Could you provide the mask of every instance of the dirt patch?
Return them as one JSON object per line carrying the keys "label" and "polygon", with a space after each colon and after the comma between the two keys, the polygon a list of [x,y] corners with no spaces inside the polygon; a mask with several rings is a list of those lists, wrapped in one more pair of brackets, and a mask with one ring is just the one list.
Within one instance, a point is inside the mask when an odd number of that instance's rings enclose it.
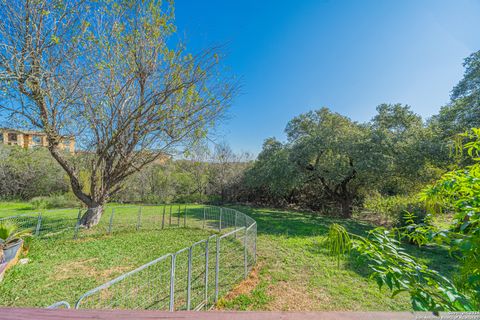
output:
{"label": "dirt patch", "polygon": [[283,282],[279,282],[268,287],[267,293],[273,299],[267,306],[267,310],[272,311],[309,311],[321,309],[321,306],[330,302],[330,297],[325,292],[319,291],[309,293],[306,287],[298,284]]}
{"label": "dirt patch", "polygon": [[259,272],[262,268],[262,264],[258,263],[252,270],[248,277],[237,285],[237,286],[224,297],[225,300],[231,300],[235,298],[240,295],[249,293],[250,292],[254,289],[255,289],[258,284],[260,281],[259,276]]}
{"label": "dirt patch", "polygon": [[56,267],[52,277],[53,280],[64,280],[69,279],[75,277],[80,274],[84,277],[92,277],[96,279],[102,279],[106,281],[110,280],[124,273],[133,269],[133,267],[129,266],[115,266],[111,268],[103,270],[100,270],[93,265],[99,258],[89,258],[91,259],[86,259],[68,262]]}
{"label": "dirt patch", "polygon": [[51,276],[53,280],[64,280],[69,279],[74,277],[78,274],[82,274],[82,276],[96,277],[97,271],[91,264],[99,258],[90,258],[92,259],[87,259],[72,261],[63,264],[55,267],[55,270],[52,276]]}
{"label": "dirt patch", "polygon": [[127,272],[134,269],[133,267],[129,266],[116,266],[109,269],[103,270],[97,273],[99,277],[110,279],[111,278],[119,276],[119,275]]}

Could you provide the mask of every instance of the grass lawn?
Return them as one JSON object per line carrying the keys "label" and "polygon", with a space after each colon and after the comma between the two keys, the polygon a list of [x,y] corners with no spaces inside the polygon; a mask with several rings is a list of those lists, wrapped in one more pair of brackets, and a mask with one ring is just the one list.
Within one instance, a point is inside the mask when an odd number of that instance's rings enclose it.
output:
{"label": "grass lawn", "polygon": [[2,217],[11,215],[24,213],[26,211],[32,211],[33,209],[31,205],[29,203],[25,202],[8,202],[0,201],[0,218]]}
{"label": "grass lawn", "polygon": [[[392,299],[388,290],[379,291],[376,282],[369,278],[368,269],[354,260],[342,261],[338,266],[336,260],[330,256],[323,245],[324,235],[332,222],[342,223],[350,232],[361,234],[370,229],[371,225],[355,220],[341,220],[288,211],[235,207],[256,220],[258,224],[258,241],[257,246],[258,264],[247,280],[241,283],[218,304],[219,309],[249,310],[411,310],[409,297],[401,294]],[[30,263],[23,265],[18,265],[6,275],[6,279],[0,285],[0,306],[46,306],[58,300],[65,300],[72,303],[84,292],[117,276],[169,252],[173,252],[206,237],[212,233],[199,229],[172,228],[161,231],[153,230],[118,232],[112,235],[86,234],[77,241],[72,240],[71,234],[54,238],[36,239],[32,242],[28,256]],[[448,277],[456,267],[456,263],[445,252],[426,248],[420,249],[409,245],[408,251]],[[0,203],[0,216],[29,212],[28,205],[20,203]],[[130,220],[135,221],[136,214],[122,214],[120,209],[115,216],[116,221]],[[75,217],[75,211],[61,210],[51,214],[56,217]],[[158,208],[145,209],[142,213],[146,218]],[[147,220],[146,224],[160,223],[157,220]],[[174,214],[173,225],[179,221]],[[190,208],[201,209],[201,205]]]}
{"label": "grass lawn", "polygon": [[[352,233],[362,234],[373,226],[354,220],[341,220],[287,211],[238,207],[237,209],[247,214],[258,222],[258,267],[252,275],[228,297],[222,300],[220,306],[225,309],[246,310],[347,310],[358,311],[377,310],[381,311],[392,310],[412,310],[408,295],[401,294],[392,299],[389,290],[379,290],[375,281],[369,278],[368,269],[355,260],[342,261],[338,267],[336,259],[330,256],[322,243],[329,225],[334,222],[342,224]],[[449,276],[456,267],[456,262],[445,252],[427,248],[421,249],[407,245],[408,252],[443,274]]]}
{"label": "grass lawn", "polygon": [[96,287],[101,284],[167,253],[174,252],[182,248],[189,246],[196,241],[206,238],[210,233],[206,231],[178,228],[180,229],[167,229],[160,232],[155,230],[147,231],[119,233],[97,237],[83,238],[77,241],[70,238],[36,239],[32,242],[28,253],[29,263],[15,266],[12,270],[7,272],[4,280],[0,285],[0,306],[33,306],[44,307],[60,300],[65,300],[72,304],[85,292]]}
{"label": "grass lawn", "polygon": [[[164,255],[190,246],[195,242],[206,239],[217,231],[215,220],[207,217],[206,225],[211,229],[202,229],[203,206],[189,205],[187,212],[184,205],[159,206],[130,206],[110,205],[99,224],[90,230],[80,230],[77,241],[73,239],[78,210],[71,209],[49,210],[43,211],[40,237],[30,238],[28,257],[28,263],[17,265],[6,273],[5,279],[0,285],[0,306],[24,307],[29,306],[44,307],[63,299],[73,305],[82,294],[110,280]],[[170,257],[160,263],[153,265],[100,293],[86,299],[82,303],[82,308],[146,308],[168,310],[168,298],[170,290]],[[240,243],[243,234],[239,234],[239,240],[234,235],[224,238],[221,243],[220,268],[221,272],[219,292],[222,296],[242,279],[244,272],[244,251]],[[192,286],[191,295],[192,307],[198,306],[204,300],[205,254],[205,243],[201,242],[192,252]],[[175,309],[181,310],[186,308],[188,251],[184,251],[177,256],[175,272]],[[3,216],[23,215],[15,221],[25,227],[35,228],[38,216],[19,204],[8,205]],[[214,281],[215,277],[215,240],[208,245],[211,255],[209,266],[209,301],[213,301],[215,290]],[[225,220],[222,228],[223,234],[233,229]],[[112,234],[107,233],[110,221],[112,221]],[[250,255],[248,263],[253,263]],[[112,208],[115,213],[111,219]],[[185,222],[188,228],[183,228]]]}

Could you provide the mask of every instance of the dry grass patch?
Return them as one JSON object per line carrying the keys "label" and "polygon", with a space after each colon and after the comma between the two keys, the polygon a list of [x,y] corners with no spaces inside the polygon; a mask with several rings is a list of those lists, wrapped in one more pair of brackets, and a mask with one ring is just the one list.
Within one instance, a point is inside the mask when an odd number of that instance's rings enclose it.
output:
{"label": "dry grass patch", "polygon": [[100,258],[91,258],[89,259],[84,259],[72,261],[67,262],[60,265],[56,266],[52,275],[51,274],[51,279],[56,281],[69,279],[73,278],[77,278],[78,276],[85,277],[91,277],[100,280],[108,281],[119,275],[124,273],[133,269],[133,266],[115,266],[111,268],[102,270],[98,268],[94,265],[98,260]]}
{"label": "dry grass patch", "polygon": [[324,309],[323,305],[330,303],[331,299],[324,291],[317,291],[313,293],[308,292],[307,287],[290,282],[289,283],[282,281],[268,287],[267,292],[269,296],[273,298],[271,302],[267,304],[266,309],[272,311],[294,311],[317,310]]}
{"label": "dry grass patch", "polygon": [[261,271],[262,265],[263,264],[258,263],[252,270],[248,277],[232,289],[223,299],[228,300],[226,301],[231,300],[238,296],[242,294],[247,294],[251,292],[252,290],[256,288],[260,281],[259,274],[260,269]]}
{"label": "dry grass patch", "polygon": [[86,259],[71,261],[61,264],[55,267],[53,274],[51,276],[52,280],[64,280],[76,277],[78,275],[86,276],[91,277],[96,277],[98,274],[96,268],[91,264],[98,260],[98,258],[89,258],[91,259]]}

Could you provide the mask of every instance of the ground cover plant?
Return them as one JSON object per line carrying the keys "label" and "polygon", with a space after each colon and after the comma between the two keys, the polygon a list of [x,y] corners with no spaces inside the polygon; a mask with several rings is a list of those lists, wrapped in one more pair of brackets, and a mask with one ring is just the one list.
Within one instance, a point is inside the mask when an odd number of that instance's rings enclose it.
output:
{"label": "ground cover plant", "polygon": [[[341,223],[352,233],[364,235],[375,226],[368,223],[352,219],[331,218],[309,213],[272,209],[253,208],[241,206],[237,208],[257,221],[258,227],[258,266],[246,281],[219,303],[219,308],[234,310],[314,310],[318,311],[349,310],[355,311],[392,310],[412,310],[408,294],[400,294],[394,297],[386,288],[379,290],[377,282],[369,277],[371,273],[366,266],[354,258],[341,261],[339,266],[336,258],[330,254],[325,242],[329,226],[334,223]],[[426,247],[419,248],[408,244],[405,250],[420,260],[443,274],[452,275],[457,269],[457,262],[444,250]]]}

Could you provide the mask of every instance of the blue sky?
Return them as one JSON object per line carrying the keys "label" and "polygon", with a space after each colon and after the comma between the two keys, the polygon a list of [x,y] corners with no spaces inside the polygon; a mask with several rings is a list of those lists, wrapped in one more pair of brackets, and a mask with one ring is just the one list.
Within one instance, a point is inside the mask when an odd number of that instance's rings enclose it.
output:
{"label": "blue sky", "polygon": [[242,93],[234,101],[228,113],[228,119],[221,125],[216,140],[227,140],[234,150],[258,153],[265,138],[273,136],[283,140],[285,126],[289,120],[300,113],[326,106],[357,121],[367,121],[374,115],[376,106],[381,103],[403,103],[411,105],[414,111],[426,118],[438,112],[441,105],[448,103],[450,91],[463,74],[462,60],[469,54],[480,49],[480,0],[386,0],[382,1],[284,0],[176,0],[176,17],[179,31],[193,51],[215,44],[227,44],[225,63],[231,72],[243,78]]}

